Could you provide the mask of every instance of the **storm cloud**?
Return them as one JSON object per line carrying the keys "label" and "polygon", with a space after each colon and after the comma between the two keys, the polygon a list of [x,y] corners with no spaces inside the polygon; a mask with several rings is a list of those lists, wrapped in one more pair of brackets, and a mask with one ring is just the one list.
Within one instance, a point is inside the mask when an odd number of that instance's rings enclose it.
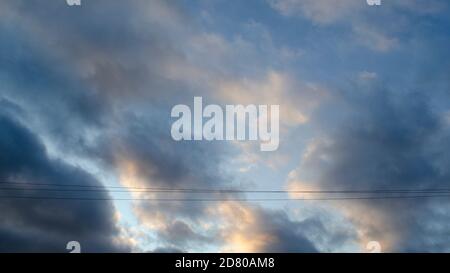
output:
{"label": "storm cloud", "polygon": [[[130,247],[124,242],[118,240],[119,230],[115,223],[114,210],[111,202],[82,202],[74,200],[45,200],[49,193],[29,185],[40,183],[63,185],[102,186],[97,180],[83,170],[60,161],[49,158],[44,147],[37,137],[15,120],[2,114],[0,120],[1,135],[0,140],[0,176],[2,180],[0,207],[2,214],[0,238],[0,252],[65,252],[66,244],[70,241],[79,241],[81,245],[87,247],[82,251],[91,252],[106,252],[129,251]],[[11,196],[26,197],[24,198],[7,198]],[[107,198],[107,194],[103,194],[102,198]]]}
{"label": "storm cloud", "polygon": [[[80,7],[66,5],[65,1],[9,0],[0,2],[0,177],[4,182],[41,183],[95,187],[97,192],[45,192],[26,184],[16,184],[14,190],[1,186],[0,196],[27,195],[28,199],[0,198],[0,252],[63,252],[68,241],[79,240],[85,252],[135,251],[172,252],[207,251],[264,252],[365,251],[365,242],[379,240],[386,251],[449,251],[446,234],[449,218],[447,199],[317,202],[308,203],[288,199],[293,196],[235,192],[215,193],[140,191],[135,189],[215,189],[244,190],[296,188],[321,189],[356,189],[403,188],[412,189],[445,188],[449,186],[450,89],[448,44],[448,5],[443,1],[435,0],[425,9],[416,1],[394,1],[374,10],[359,0],[340,1],[333,6],[326,1],[271,0],[267,1],[218,1],[189,4],[182,1],[106,0],[84,1]],[[261,153],[248,142],[175,142],[170,135],[170,109],[177,104],[191,104],[194,96],[202,96],[205,102],[217,104],[280,104],[280,149],[272,153]],[[281,198],[280,202],[247,202],[253,198],[274,198]],[[66,197],[98,198],[102,201],[62,200]],[[29,199],[46,195],[62,199]],[[201,201],[187,202],[183,199],[197,199]]]}

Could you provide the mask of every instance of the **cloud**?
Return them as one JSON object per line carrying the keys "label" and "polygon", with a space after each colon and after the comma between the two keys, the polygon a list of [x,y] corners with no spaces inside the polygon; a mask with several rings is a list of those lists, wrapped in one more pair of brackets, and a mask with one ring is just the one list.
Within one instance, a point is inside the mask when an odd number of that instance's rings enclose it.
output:
{"label": "cloud", "polygon": [[[217,52],[215,61],[210,64],[203,64],[194,57],[206,48],[216,48],[223,42],[221,36],[191,32],[187,18],[176,6],[163,1],[140,1],[124,2],[99,1],[86,3],[80,11],[75,13],[64,5],[42,5],[37,2],[16,1],[4,5],[2,21],[7,23],[0,33],[4,38],[0,46],[12,54],[0,58],[12,66],[1,67],[1,76],[5,83],[1,90],[2,102],[8,105],[15,104],[26,111],[17,116],[33,133],[39,136],[54,156],[62,162],[71,160],[96,171],[100,177],[106,174],[125,186],[164,187],[218,187],[224,184],[226,179],[219,167],[220,161],[228,154],[224,149],[225,144],[176,143],[170,136],[170,122],[169,115],[171,106],[191,97],[201,81],[193,71],[203,72],[222,62],[228,50],[225,44],[222,53],[210,50],[211,54]],[[184,247],[190,245],[189,240],[170,235],[162,227],[178,231],[187,227],[202,217],[203,202],[198,204],[198,211],[188,207],[182,202],[135,202],[133,211],[143,227],[156,234],[163,246]],[[114,217],[105,211],[102,218],[93,211],[91,216],[114,221]],[[20,27],[20,31],[12,34],[7,27],[11,22]],[[118,22],[115,15],[119,11],[131,20]],[[132,194],[133,197],[161,197],[161,194]],[[189,43],[187,49],[178,43],[184,36]],[[172,68],[185,66],[180,77]],[[27,48],[27,55],[16,51],[19,47]],[[30,151],[26,157],[32,158],[36,152]],[[106,15],[100,17],[95,14],[100,10]],[[52,168],[65,168],[63,164]],[[188,218],[191,222],[185,222],[181,218]],[[186,193],[179,197],[189,197]],[[170,15],[170,21],[164,15]]]}
{"label": "cloud", "polygon": [[[385,16],[394,10],[399,13],[411,12],[417,15],[422,15],[442,13],[448,8],[448,4],[444,1],[436,0],[429,1],[425,6],[421,0],[409,0],[387,1],[380,6],[375,8],[368,5],[366,1],[354,0],[328,1],[326,0],[268,0],[269,5],[284,16],[301,16],[306,18],[319,25],[328,25],[357,18],[361,19],[361,14],[367,16],[371,10],[376,10],[378,16]],[[360,20],[356,22],[362,22]]]}
{"label": "cloud", "polygon": [[427,1],[427,2],[426,6],[422,1],[418,0],[401,0],[397,1],[392,1],[392,5],[397,8],[406,10],[422,15],[427,15],[441,13],[445,12],[448,7],[448,3],[444,1],[436,0]]}
{"label": "cloud", "polygon": [[303,223],[299,222],[291,221],[285,213],[281,211],[268,211],[256,206],[250,206],[246,204],[235,202],[226,202],[209,211],[215,216],[216,220],[223,223],[223,225],[219,232],[221,238],[224,242],[223,251],[228,252],[317,252],[314,244],[307,239],[302,232]]}
{"label": "cloud", "polygon": [[275,71],[270,71],[261,79],[251,79],[245,78],[239,81],[226,81],[221,83],[218,88],[223,99],[231,103],[247,105],[250,104],[266,104],[271,105],[275,104],[280,105],[280,122],[285,126],[297,126],[308,122],[308,116],[327,96],[327,91],[325,88],[313,83],[305,83],[295,80],[288,74]]}
{"label": "cloud", "polygon": [[373,72],[365,71],[361,71],[358,75],[359,79],[363,80],[361,81],[366,81],[375,80],[377,77],[377,73]]}
{"label": "cloud", "polygon": [[386,1],[380,6],[374,7],[367,5],[366,1],[354,0],[333,1],[321,0],[269,0],[268,3],[277,12],[284,16],[296,18],[302,18],[323,29],[323,30],[330,29],[341,34],[341,38],[348,34],[351,35],[345,43],[348,45],[361,45],[370,50],[381,53],[386,53],[398,48],[406,47],[408,42],[408,37],[407,33],[412,32],[417,28],[413,26],[420,27],[420,22],[427,19],[423,16],[443,14],[448,10],[448,5],[442,1],[431,1],[425,5],[420,1],[411,1],[407,0],[395,1]]}
{"label": "cloud", "polygon": [[[121,240],[119,230],[114,219],[114,208],[110,202],[89,202],[50,200],[15,199],[1,198],[0,207],[3,216],[0,222],[0,252],[66,252],[65,247],[68,241],[76,240],[81,243],[84,252],[106,252],[129,251],[131,247]],[[2,132],[0,139],[0,176],[3,181],[12,181],[24,183],[51,183],[65,185],[75,184],[98,187],[102,185],[89,174],[80,169],[49,158],[44,147],[35,135],[8,116],[0,115],[0,128]],[[34,197],[45,196],[46,192],[39,192],[34,187],[29,188],[24,185],[15,185],[7,188],[21,188],[13,191],[2,188],[0,196],[7,196],[16,195]],[[106,193],[100,197],[107,198]]]}
{"label": "cloud", "polygon": [[285,16],[293,16],[300,15],[318,24],[330,24],[338,20],[346,19],[349,16],[359,11],[365,5],[364,1],[346,0],[337,1],[317,0],[268,0],[269,4],[275,9]]}
{"label": "cloud", "polygon": [[[284,179],[302,150],[305,139],[315,139],[304,155],[302,165],[292,174],[290,188],[369,187],[399,185],[416,187],[439,185],[448,177],[448,158],[441,153],[446,147],[448,121],[442,126],[445,115],[439,112],[448,99],[440,97],[440,105],[429,106],[427,97],[403,91],[406,87],[396,81],[399,90],[370,89],[386,78],[383,70],[406,72],[394,59],[377,67],[371,55],[348,54],[345,60],[339,53],[364,47],[376,54],[386,54],[406,44],[423,47],[424,52],[431,52],[429,40],[418,34],[429,25],[416,17],[437,14],[437,5],[422,13],[417,1],[386,2],[385,8],[372,12],[363,1],[317,1],[271,0],[270,5],[283,15],[291,17],[287,22],[304,23],[299,17],[314,24],[309,34],[298,40],[284,28],[275,32],[271,24],[277,27],[277,18],[272,21],[247,18],[229,23],[239,31],[220,25],[220,18],[211,15],[209,25],[199,25],[194,11],[177,2],[133,0],[129,1],[86,1],[81,9],[70,8],[62,1],[46,4],[36,0],[0,2],[0,53],[0,94],[0,106],[4,114],[0,144],[8,153],[0,155],[2,173],[22,180],[63,181],[95,185],[119,183],[123,186],[183,188],[231,188],[248,186],[244,176],[234,171],[234,167],[258,181],[261,175],[266,188]],[[446,213],[433,202],[376,204],[361,202],[338,203],[329,210],[339,209],[352,223],[347,234],[325,211],[293,205],[288,208],[274,205],[254,207],[246,203],[160,201],[130,202],[131,211],[121,219],[132,218],[138,223],[132,229],[123,224],[117,228],[118,217],[111,203],[68,203],[59,207],[48,201],[12,203],[2,200],[6,211],[11,211],[0,223],[0,242],[33,251],[58,249],[75,235],[92,242],[87,251],[115,251],[130,250],[129,243],[139,241],[145,251],[202,251],[206,250],[255,251],[300,251],[335,250],[355,239],[353,225],[362,241],[379,239],[392,250],[445,249]],[[203,95],[206,101],[219,104],[281,104],[284,141],[278,154],[261,155],[246,144],[175,142],[170,137],[170,109],[175,104],[191,102],[194,95]],[[400,78],[418,74],[421,80],[448,81],[442,53],[446,42],[442,48],[429,54],[398,50],[394,52],[429,61],[426,71],[415,71],[415,65]],[[342,84],[342,74],[353,75],[362,69],[357,88],[335,91],[323,77],[337,79],[333,84]],[[129,196],[137,198],[191,198],[205,195],[182,193],[172,194],[129,192]],[[338,39],[328,47],[320,47],[315,39],[332,31]],[[415,19],[422,27],[414,33],[411,24]],[[307,48],[309,42],[317,51],[317,60]],[[260,161],[273,168],[267,170],[256,166]],[[305,68],[320,72],[310,78]],[[367,64],[356,63],[362,56],[367,56]],[[219,197],[246,197],[238,194],[224,194]],[[80,228],[75,223],[81,218],[87,218]],[[39,244],[30,245],[31,238],[39,238]],[[326,66],[322,61],[336,54]],[[415,212],[403,212],[409,207],[415,208]],[[293,217],[292,210],[297,211],[300,218]],[[220,218],[222,226],[215,223],[216,216]],[[71,214],[60,212],[67,207]],[[306,210],[310,217],[302,217]]]}
{"label": "cloud", "polygon": [[391,50],[398,46],[399,42],[397,38],[389,37],[385,34],[372,27],[369,27],[362,24],[357,24],[359,25],[354,26],[353,31],[356,36],[356,40],[363,45],[375,51],[386,52]]}
{"label": "cloud", "polygon": [[[446,140],[450,133],[430,106],[428,96],[422,93],[412,91],[401,93],[376,84],[369,87],[357,86],[365,91],[348,90],[342,94],[344,105],[335,104],[333,109],[327,109],[330,113],[341,112],[343,116],[334,127],[325,128],[326,136],[322,139],[316,139],[293,176],[300,187],[310,185],[314,188],[340,190],[413,189],[442,188],[448,187],[449,173],[443,166],[449,163],[445,152],[449,146]],[[384,251],[449,251],[444,242],[449,241],[439,231],[441,227],[448,224],[448,215],[444,211],[449,202],[441,199],[416,199],[412,200],[344,201],[334,203],[356,226],[362,245],[372,240],[380,241]],[[424,232],[435,230],[438,232]]]}
{"label": "cloud", "polygon": [[[123,126],[115,133],[116,137],[112,139],[107,135],[102,143],[114,143],[114,145],[99,146],[94,154],[104,153],[103,160],[116,174],[121,185],[128,187],[136,187],[182,189],[210,189],[226,187],[231,187],[231,181],[227,181],[227,175],[221,169],[221,163],[229,154],[225,149],[225,143],[197,143],[175,142],[170,136],[170,122],[162,122],[158,116],[153,119],[142,118],[132,115],[125,118],[127,126]],[[149,232],[154,233],[157,239],[155,243],[163,248],[176,248],[186,251],[199,248],[200,245],[208,243],[214,244],[215,240],[206,235],[208,231],[202,228],[200,224],[207,216],[204,210],[214,202],[192,202],[186,203],[179,199],[205,198],[205,195],[186,192],[169,193],[165,192],[130,192],[131,196],[138,199],[146,198],[155,199],[175,199],[171,201],[135,201],[131,203],[133,212],[140,226]],[[228,195],[219,195],[218,197],[224,197]],[[208,195],[207,198],[215,198]]]}
{"label": "cloud", "polygon": [[190,225],[180,220],[177,220],[172,223],[168,225],[165,229],[160,230],[158,233],[159,238],[169,243],[169,245],[182,246],[186,249],[191,244],[198,244],[213,243],[213,239],[206,236],[198,233],[194,231]]}

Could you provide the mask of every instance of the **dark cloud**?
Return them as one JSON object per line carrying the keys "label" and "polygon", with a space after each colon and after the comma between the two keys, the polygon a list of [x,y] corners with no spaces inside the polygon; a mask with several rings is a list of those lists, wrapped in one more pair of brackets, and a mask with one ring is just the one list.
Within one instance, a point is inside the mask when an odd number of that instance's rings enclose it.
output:
{"label": "dark cloud", "polygon": [[[102,252],[125,251],[130,250],[125,243],[120,243],[118,236],[119,232],[113,217],[114,209],[111,202],[89,202],[77,201],[16,199],[0,198],[0,208],[2,215],[0,222],[0,252],[65,252],[66,243],[75,239],[81,243],[84,252]],[[2,114],[0,120],[0,166],[0,176],[3,182],[11,181],[15,183],[46,183],[66,185],[73,184],[99,187],[101,184],[89,174],[78,168],[48,157],[45,148],[35,135],[16,121]],[[65,197],[67,194],[56,195],[37,191],[35,187],[17,185],[2,185],[0,196],[28,196],[32,197],[51,196]],[[108,197],[105,193],[93,197]],[[72,193],[71,197],[77,197]],[[7,190],[13,188],[18,190]]]}
{"label": "dark cloud", "polygon": [[[180,97],[187,96],[190,100],[189,88],[164,77],[159,66],[183,61],[184,55],[177,44],[172,41],[178,26],[185,27],[176,20],[188,20],[175,6],[164,1],[138,1],[125,2],[119,1],[99,1],[84,3],[81,9],[71,9],[63,2],[50,6],[36,1],[19,1],[3,4],[4,24],[0,32],[2,51],[10,54],[0,54],[0,73],[8,87],[0,90],[5,98],[2,103],[15,103],[27,110],[17,118],[60,150],[98,163],[112,173],[121,175],[122,160],[133,163],[144,186],[189,187],[216,187],[226,182],[219,172],[219,162],[225,154],[221,144],[175,143],[170,136],[170,110],[173,105],[181,101]],[[171,223],[181,216],[197,218],[204,213],[202,203],[195,211],[179,202],[169,203],[140,203],[135,205],[143,212],[164,211]],[[35,159],[32,163],[48,162],[44,151],[29,151],[23,155],[23,160],[30,160],[38,155],[44,159]],[[53,162],[51,168],[46,165],[39,168],[44,172],[68,168],[61,162]],[[64,170],[62,174],[45,174],[51,181],[65,175]],[[170,33],[165,28],[173,22],[177,23]],[[174,16],[169,19],[159,15],[167,12]],[[18,166],[5,166],[5,171],[11,171]],[[176,96],[167,99],[170,92],[176,92]],[[116,20],[119,13],[123,20]],[[112,216],[105,212],[104,218]],[[16,30],[12,31],[12,25],[16,25]],[[170,20],[167,24],[160,20]]]}
{"label": "dark cloud", "polygon": [[267,212],[260,210],[261,215],[260,215],[262,223],[260,223],[261,227],[273,240],[271,243],[266,245],[262,252],[273,252],[310,253],[318,252],[313,242],[310,241],[306,236],[304,232],[304,222],[293,221],[289,219],[285,212],[281,211]]}
{"label": "dark cloud", "polygon": [[158,232],[159,239],[160,239],[166,242],[170,245],[181,247],[183,247],[183,249],[187,249],[194,244],[198,244],[213,243],[214,239],[201,234],[193,230],[187,223],[180,220],[177,220],[172,223],[168,223],[168,226],[164,229]]}
{"label": "dark cloud", "polygon": [[[233,146],[225,143],[174,142],[170,135],[170,109],[173,104],[190,102],[194,94],[207,95],[203,89],[212,87],[210,71],[223,82],[229,74],[248,79],[246,71],[263,70],[276,64],[272,54],[261,54],[248,40],[238,37],[229,49],[225,37],[211,33],[194,30],[193,20],[175,2],[135,0],[129,1],[85,1],[80,8],[68,7],[64,1],[17,0],[0,2],[0,111],[5,113],[0,119],[0,177],[6,180],[76,184],[100,186],[100,182],[79,167],[72,166],[61,160],[50,158],[42,142],[49,143],[59,156],[67,154],[85,160],[120,180],[137,179],[139,186],[185,188],[233,188],[234,177],[224,172],[221,165],[234,160]],[[403,24],[362,25],[359,38],[384,49],[403,27],[407,37],[398,44],[420,47],[421,53],[396,51],[402,64],[409,64],[401,79],[418,78],[423,92],[412,92],[377,86],[351,88],[337,95],[314,122],[323,126],[320,131],[331,140],[319,144],[302,166],[318,175],[317,182],[322,188],[373,189],[386,187],[411,188],[445,187],[449,185],[449,129],[442,116],[442,109],[448,110],[448,57],[443,54],[449,41],[432,35],[435,21],[406,20],[402,15]],[[124,251],[129,249],[115,241],[118,234],[111,202],[90,202],[0,199],[0,251],[65,251],[65,244],[71,240],[80,240],[84,251]],[[380,212],[389,220],[380,227],[369,226],[368,236],[375,240],[384,233],[396,234],[401,242],[393,249],[399,251],[448,251],[448,239],[444,236],[448,225],[448,202],[422,199],[413,201],[351,202],[342,205]],[[164,221],[164,228],[151,228],[161,246],[154,252],[176,252],[220,241],[198,231],[202,220],[211,220],[208,209],[220,204],[216,202],[190,204],[175,202],[133,202],[136,214],[143,225]],[[318,217],[299,222],[291,219],[282,211],[268,211],[261,208],[252,211],[258,222],[249,226],[246,235],[255,230],[274,239],[260,251],[317,252],[317,242],[330,246],[339,245],[349,238],[354,239],[353,233],[334,234]],[[364,63],[352,64],[348,72],[339,65],[352,59],[374,59],[389,60],[380,67],[390,73],[401,69],[393,64],[392,56],[355,55],[354,41],[344,32],[332,30],[335,42],[321,44],[336,45],[345,37],[352,46],[320,47],[317,38],[329,32],[312,31],[319,36],[309,36],[320,65],[311,65],[311,73],[334,75],[337,79]],[[319,14],[310,14],[314,20],[334,12],[321,0]],[[227,51],[236,46],[243,46],[253,54],[237,51],[221,59],[219,50]],[[184,198],[205,197],[200,195],[181,193],[169,197]],[[432,93],[435,81],[441,83],[439,97]],[[343,8],[331,21],[346,20]],[[426,69],[416,69],[418,64],[405,61],[401,57],[422,63]],[[329,243],[317,237],[320,232],[330,235]],[[38,191],[23,189],[29,196],[38,196]],[[310,52],[305,52],[305,64],[311,64]],[[232,227],[222,235],[224,241],[233,231]],[[402,4],[416,13],[417,5]],[[132,165],[134,173],[128,173],[124,163]],[[329,61],[329,69],[323,66],[324,55]],[[414,27],[406,28],[411,21],[418,21]],[[168,197],[164,194],[155,194],[151,197]],[[1,196],[12,191],[0,190]],[[358,214],[351,219],[358,224]],[[431,97],[440,101],[431,103]],[[307,236],[316,233],[313,240]],[[430,33],[430,37],[419,32]]]}
{"label": "dark cloud", "polygon": [[314,243],[306,236],[309,226],[315,226],[315,224],[308,223],[290,218],[284,210],[273,210],[262,207],[258,205],[241,202],[224,202],[211,212],[214,217],[214,222],[216,223],[217,233],[213,235],[219,239],[219,243],[221,243],[223,251],[238,252],[316,252],[318,251]]}
{"label": "dark cloud", "polygon": [[[392,90],[377,84],[371,86],[359,86],[341,94],[341,105],[328,108],[325,112],[341,113],[341,117],[336,124],[322,129],[328,133],[328,140],[319,143],[301,166],[304,171],[319,171],[315,181],[319,187],[329,189],[366,189],[370,190],[385,189],[411,189],[448,188],[450,184],[450,174],[447,167],[450,163],[448,155],[450,134],[449,126],[442,118],[442,112],[436,112],[430,103],[431,94],[425,92]],[[349,213],[355,223],[363,225],[369,239],[376,240],[388,236],[395,238],[390,251],[448,251],[449,240],[441,230],[443,226],[448,225],[449,218],[446,212],[450,203],[445,199],[415,199],[413,200],[394,200],[346,202],[341,204]],[[379,213],[381,218],[361,220],[375,212]]]}
{"label": "dark cloud", "polygon": [[163,248],[157,248],[153,249],[150,253],[184,253],[184,251],[180,249],[176,248],[165,247]]}

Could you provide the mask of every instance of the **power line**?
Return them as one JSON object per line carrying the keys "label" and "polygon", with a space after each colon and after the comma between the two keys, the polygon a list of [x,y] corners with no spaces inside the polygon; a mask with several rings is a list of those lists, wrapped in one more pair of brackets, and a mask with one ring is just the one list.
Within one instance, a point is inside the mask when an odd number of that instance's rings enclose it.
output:
{"label": "power line", "polygon": [[[385,189],[363,190],[252,190],[230,189],[194,188],[175,188],[153,187],[139,187],[117,186],[101,186],[91,185],[69,184],[45,183],[10,182],[0,182],[0,184],[11,185],[38,186],[44,186],[61,187],[65,188],[70,187],[80,187],[83,189],[76,189],[34,188],[30,188],[30,190],[43,191],[77,192],[184,192],[207,193],[292,193],[321,194],[358,193],[406,193],[450,193],[450,189]],[[14,188],[9,187],[5,188],[0,188],[0,190],[27,190],[24,188]]]}
{"label": "power line", "polygon": [[[41,183],[17,182],[0,180],[0,184],[6,185],[8,187],[0,187],[1,192],[10,192],[15,194],[5,195],[0,195],[0,199],[44,200],[69,200],[92,201],[147,201],[164,202],[168,201],[175,202],[209,202],[230,201],[253,202],[292,201],[328,201],[351,200],[374,200],[397,199],[441,198],[450,197],[450,189],[386,189],[364,190],[255,190],[207,188],[169,188],[147,187],[105,186],[73,184]],[[99,197],[82,195],[80,196],[58,196],[59,193],[116,193],[159,193],[172,194],[176,193],[195,194],[213,194],[240,193],[255,194],[259,193],[272,194],[317,194],[321,197],[295,198],[297,197],[269,198],[243,197],[228,197],[215,195],[211,198],[173,198],[175,197],[131,198]],[[44,195],[22,195],[31,193],[38,192],[56,193],[48,196]],[[17,196],[17,192],[22,193]]]}
{"label": "power line", "polygon": [[151,201],[162,202],[166,201],[175,202],[211,202],[234,201],[244,202],[289,201],[328,201],[351,200],[373,200],[396,199],[411,199],[434,198],[449,198],[450,195],[426,195],[404,196],[378,196],[356,197],[341,197],[319,198],[253,198],[249,199],[245,198],[196,198],[192,199],[186,198],[112,198],[108,197],[102,198],[69,197],[40,196],[0,196],[0,199],[13,199],[36,200],[67,200],[90,201]]}
{"label": "power line", "polygon": [[171,193],[175,192],[200,193],[291,193],[320,194],[330,194],[353,193],[370,193],[374,194],[397,193],[450,193],[450,190],[437,190],[433,189],[425,190],[347,190],[335,191],[315,190],[317,191],[309,190],[223,190],[219,189],[215,190],[187,189],[144,189],[140,190],[126,189],[88,189],[65,189],[33,188],[29,189],[19,188],[1,188],[0,186],[0,191],[19,191],[26,190],[39,191],[62,192],[113,192],[136,193]]}

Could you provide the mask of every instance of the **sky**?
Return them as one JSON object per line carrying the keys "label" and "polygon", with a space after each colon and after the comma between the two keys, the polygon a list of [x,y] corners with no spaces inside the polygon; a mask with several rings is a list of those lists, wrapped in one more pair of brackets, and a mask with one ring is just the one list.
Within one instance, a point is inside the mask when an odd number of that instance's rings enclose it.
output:
{"label": "sky", "polygon": [[[450,252],[450,201],[448,197],[434,198],[314,200],[325,196],[292,191],[398,190],[450,189],[450,3],[444,0],[382,0],[381,6],[370,6],[363,0],[248,0],[244,1],[208,0],[81,0],[81,6],[68,6],[64,0],[0,0],[0,235],[0,252],[65,252],[68,241],[79,241],[83,252],[366,252],[368,242],[377,241],[384,252]],[[173,141],[170,132],[172,123],[171,108],[178,104],[192,105],[195,97],[202,97],[205,104],[280,105],[280,142],[277,151],[263,152],[256,141]],[[226,193],[138,191],[137,189],[230,189]],[[281,190],[278,194],[251,191]],[[200,199],[190,203],[185,199]]]}

